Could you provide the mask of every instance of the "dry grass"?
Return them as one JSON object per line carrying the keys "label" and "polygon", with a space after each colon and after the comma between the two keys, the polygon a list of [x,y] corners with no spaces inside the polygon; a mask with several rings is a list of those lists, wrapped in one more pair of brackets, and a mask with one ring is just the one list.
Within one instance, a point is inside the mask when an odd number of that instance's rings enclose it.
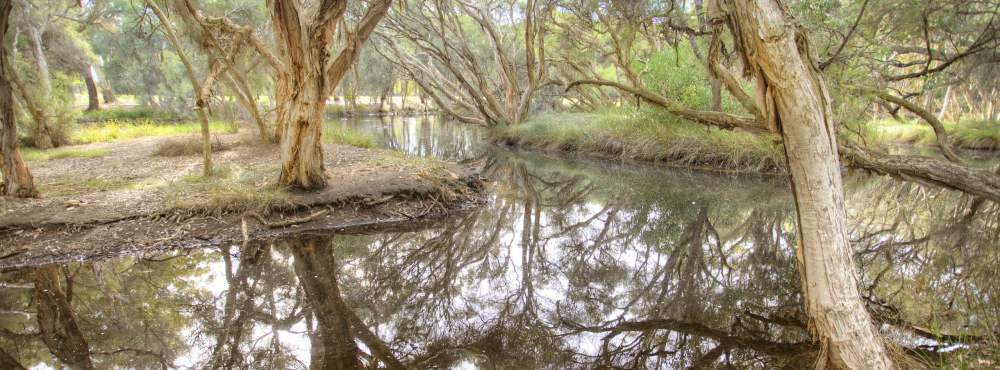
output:
{"label": "dry grass", "polygon": [[23,148],[22,153],[24,160],[31,162],[41,162],[55,159],[70,158],[95,158],[107,156],[111,153],[110,149],[103,148],[89,149],[85,149],[70,147],[59,148],[44,150],[29,148]]}
{"label": "dry grass", "polygon": [[292,209],[297,207],[285,191],[271,182],[277,177],[277,169],[256,169],[232,166],[217,168],[214,176],[205,177],[197,173],[189,174],[171,182],[162,189],[166,197],[167,207],[172,211],[185,214],[214,215],[221,215],[230,213],[257,212],[264,214],[274,211]]}
{"label": "dry grass", "polygon": [[[203,153],[203,142],[201,137],[197,136],[185,136],[187,137],[174,138],[166,140],[159,144],[153,154],[155,156],[175,157],[180,156],[199,155]],[[216,135],[211,142],[211,151],[214,152],[229,150],[231,146],[224,144]]]}

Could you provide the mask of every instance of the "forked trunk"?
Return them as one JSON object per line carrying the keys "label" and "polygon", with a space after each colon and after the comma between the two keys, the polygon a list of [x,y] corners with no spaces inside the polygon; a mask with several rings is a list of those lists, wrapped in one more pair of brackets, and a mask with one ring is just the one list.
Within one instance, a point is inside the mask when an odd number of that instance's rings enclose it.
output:
{"label": "forked trunk", "polygon": [[12,7],[9,1],[0,2],[0,153],[2,180],[0,184],[0,195],[10,195],[18,197],[38,197],[38,192],[34,185],[33,178],[20,153],[17,136],[11,83],[7,75],[11,69],[8,63],[6,36],[9,24],[9,16]]}
{"label": "forked trunk", "polygon": [[287,0],[274,0],[267,2],[272,20],[272,26],[283,67],[279,68],[276,90],[279,140],[281,144],[282,168],[279,180],[281,184],[301,189],[310,190],[323,188],[327,185],[322,146],[323,116],[328,98],[357,59],[361,49],[379,21],[388,11],[391,0],[368,1],[367,10],[354,29],[341,29],[345,36],[341,51],[333,58],[328,50],[337,32],[338,22],[342,19],[347,8],[347,0],[329,1],[318,7],[305,7],[299,2]]}
{"label": "forked trunk", "polygon": [[895,368],[881,335],[873,323],[862,301],[848,237],[836,131],[826,86],[808,50],[806,43],[784,5],[778,0],[720,0],[717,5],[721,11],[728,13],[731,26],[746,65],[752,73],[762,78],[766,94],[774,103],[791,176],[792,189],[796,203],[798,236],[797,255],[811,334],[821,345],[816,368],[879,369]]}

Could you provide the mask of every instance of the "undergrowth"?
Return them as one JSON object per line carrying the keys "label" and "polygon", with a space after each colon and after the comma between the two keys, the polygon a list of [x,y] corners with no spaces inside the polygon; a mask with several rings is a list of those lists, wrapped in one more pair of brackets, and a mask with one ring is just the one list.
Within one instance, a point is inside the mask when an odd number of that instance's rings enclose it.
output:
{"label": "undergrowth", "polygon": [[783,154],[772,138],[743,132],[714,129],[684,120],[665,112],[652,110],[636,111],[622,109],[593,113],[559,113],[542,115],[520,125],[498,129],[494,134],[497,140],[520,146],[544,149],[607,155],[628,159],[666,162],[673,165],[742,172],[783,172],[785,167]]}
{"label": "undergrowth", "polygon": [[[97,142],[106,142],[125,139],[154,136],[170,136],[200,134],[201,130],[201,122],[159,123],[148,120],[139,122],[115,121],[108,121],[101,124],[86,125],[76,128],[71,134],[71,142],[75,144],[83,144]],[[210,125],[210,131],[214,134],[235,132],[236,128],[231,122],[213,121]]]}
{"label": "undergrowth", "polygon": [[325,142],[352,146],[363,148],[374,148],[376,145],[376,139],[373,135],[352,130],[346,127],[331,125],[327,125],[323,134],[323,139]]}
{"label": "undergrowth", "polygon": [[[937,142],[932,127],[921,120],[914,120],[902,122],[890,119],[885,119],[858,123],[848,123],[841,133],[852,140],[874,145],[895,144],[920,145],[934,146]],[[1000,121],[963,120],[958,122],[952,121],[946,121],[942,122],[946,132],[953,141],[956,147],[965,149],[1000,150]]]}

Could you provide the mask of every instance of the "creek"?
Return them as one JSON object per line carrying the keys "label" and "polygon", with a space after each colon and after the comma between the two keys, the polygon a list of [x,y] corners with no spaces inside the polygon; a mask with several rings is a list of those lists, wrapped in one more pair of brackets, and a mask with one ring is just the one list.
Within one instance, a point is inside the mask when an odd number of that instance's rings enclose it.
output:
{"label": "creek", "polygon": [[[366,366],[374,361],[420,368],[488,369],[577,368],[809,368],[814,349],[809,343],[795,258],[795,209],[785,177],[709,173],[670,167],[510,150],[487,144],[484,130],[431,117],[340,119],[329,123],[376,136],[378,146],[416,156],[482,163],[489,196],[484,207],[428,224],[417,231],[375,231],[358,235],[302,235],[273,242],[253,242],[210,250],[194,250],[29,268],[0,275],[0,323],[2,348],[28,367],[47,368],[88,356],[98,368],[304,368],[321,364],[328,368]],[[855,261],[867,301],[884,334],[933,365],[966,360],[971,367],[988,367],[976,356],[995,356],[999,321],[1000,209],[995,204],[883,177],[852,174],[845,183]],[[40,325],[51,326],[57,335],[43,337],[14,334],[38,332]]]}

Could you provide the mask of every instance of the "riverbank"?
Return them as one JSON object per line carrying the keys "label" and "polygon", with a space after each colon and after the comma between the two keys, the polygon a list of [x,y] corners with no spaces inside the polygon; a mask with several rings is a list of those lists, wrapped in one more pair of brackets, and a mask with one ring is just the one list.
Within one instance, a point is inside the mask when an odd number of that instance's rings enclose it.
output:
{"label": "riverbank", "polygon": [[686,121],[664,112],[648,111],[609,111],[596,113],[562,113],[541,115],[519,125],[494,129],[490,135],[494,142],[509,146],[552,151],[570,152],[610,158],[653,162],[676,166],[725,172],[780,174],[786,172],[784,157],[779,146],[773,139],[742,132],[714,129]]}
{"label": "riverbank", "polygon": [[201,159],[198,154],[174,156],[158,154],[170,142],[170,138],[152,137],[70,147],[73,153],[87,153],[81,156],[67,156],[31,162],[31,168],[43,197],[39,199],[0,198],[0,269],[45,261],[50,262],[170,249],[215,246],[250,239],[277,237],[286,232],[315,229],[338,230],[438,216],[469,207],[482,197],[482,185],[476,170],[441,161],[409,157],[393,152],[352,147],[332,143],[324,145],[326,165],[332,182],[324,191],[304,193],[274,187],[279,170],[276,146],[255,144],[236,135],[219,135],[219,151],[214,154],[216,177],[201,177]]}
{"label": "riverbank", "polygon": [[[849,125],[842,131],[853,140],[867,143],[909,145],[932,147],[937,146],[937,139],[931,126],[921,121],[900,121],[889,119],[870,121],[859,124]],[[952,121],[945,121],[941,123],[951,139],[954,147],[960,149],[987,151],[1000,151],[1000,121],[987,121],[963,120],[958,122]]]}

